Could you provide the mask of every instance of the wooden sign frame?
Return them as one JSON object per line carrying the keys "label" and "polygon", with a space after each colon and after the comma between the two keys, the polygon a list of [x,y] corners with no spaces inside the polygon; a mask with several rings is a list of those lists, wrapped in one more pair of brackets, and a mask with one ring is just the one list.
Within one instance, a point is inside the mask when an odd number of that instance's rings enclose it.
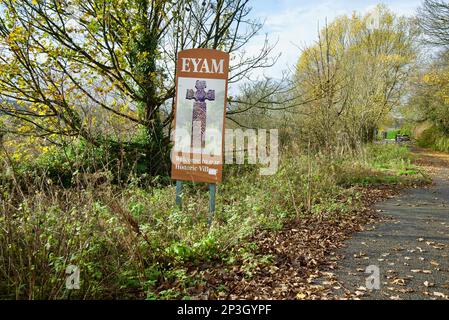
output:
{"label": "wooden sign frame", "polygon": [[[171,176],[173,180],[184,181],[203,182],[215,184],[222,182],[222,168],[223,168],[226,108],[229,64],[229,54],[218,50],[200,48],[179,51],[176,69],[176,91],[174,117],[174,144],[172,154],[172,165]],[[192,142],[190,152],[182,151],[178,148],[177,141],[177,125],[181,123],[188,123],[188,118],[187,106],[193,110],[191,121],[191,132],[193,137],[193,121],[195,109],[200,103],[206,109],[205,113],[210,116],[207,112],[222,115],[221,136],[221,152],[219,156],[203,154],[205,149],[202,144],[200,149],[195,149]],[[208,118],[204,116],[204,127],[206,127]],[[202,136],[207,136],[204,131]]]}

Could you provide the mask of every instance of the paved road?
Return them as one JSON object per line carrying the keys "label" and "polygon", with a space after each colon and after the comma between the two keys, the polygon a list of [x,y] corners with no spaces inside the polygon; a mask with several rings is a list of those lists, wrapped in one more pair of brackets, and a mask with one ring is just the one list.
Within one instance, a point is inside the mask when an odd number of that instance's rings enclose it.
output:
{"label": "paved road", "polygon": [[[365,231],[355,234],[351,240],[347,241],[345,247],[338,253],[344,256],[336,273],[337,278],[343,287],[358,295],[362,299],[449,299],[449,155],[417,150],[418,162],[432,177],[434,184],[428,188],[409,190],[394,198],[388,200],[377,205],[376,209],[392,219],[369,227]],[[380,276],[380,290],[367,290],[365,268],[370,265],[379,266]]]}

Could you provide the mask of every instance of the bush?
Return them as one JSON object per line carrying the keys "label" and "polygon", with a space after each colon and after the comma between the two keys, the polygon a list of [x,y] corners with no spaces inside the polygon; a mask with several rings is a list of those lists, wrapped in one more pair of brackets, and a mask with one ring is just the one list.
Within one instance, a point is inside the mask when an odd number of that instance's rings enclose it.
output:
{"label": "bush", "polygon": [[[148,156],[148,145],[143,141],[138,140],[131,142],[120,142],[110,139],[103,139],[97,147],[80,139],[60,148],[52,148],[47,152],[43,152],[28,161],[16,161],[12,163],[19,179],[13,183],[27,184],[30,180],[38,179],[43,176],[50,180],[52,184],[57,184],[66,188],[79,184],[90,184],[85,180],[96,180],[109,179],[111,183],[119,185],[126,185],[138,178],[140,185],[157,184],[162,184],[166,185],[170,183],[167,170],[164,171],[165,175],[159,176],[149,174],[152,170]],[[7,180],[9,176],[0,174],[0,179]]]}
{"label": "bush", "polygon": [[445,152],[449,152],[449,137],[442,132],[435,126],[424,131],[417,141],[419,146],[426,148],[430,148],[437,151]]}
{"label": "bush", "polygon": [[[120,216],[113,214],[89,192],[80,192],[53,190],[41,191],[28,196],[20,201],[11,198],[3,191],[1,206],[3,213],[0,218],[0,268],[2,272],[0,278],[0,299],[40,299],[114,297],[120,289],[119,278],[124,273],[137,277],[143,263],[134,257],[140,254],[137,239],[120,220]],[[67,265],[77,265],[81,270],[81,290],[69,290],[65,289],[66,269]]]}

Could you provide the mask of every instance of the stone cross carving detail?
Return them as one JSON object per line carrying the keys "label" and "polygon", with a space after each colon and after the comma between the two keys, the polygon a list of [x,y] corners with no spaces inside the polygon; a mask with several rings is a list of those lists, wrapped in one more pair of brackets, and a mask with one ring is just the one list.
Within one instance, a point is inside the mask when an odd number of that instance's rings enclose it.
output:
{"label": "stone cross carving detail", "polygon": [[[213,101],[215,100],[215,90],[209,90],[206,92],[205,90],[207,86],[206,81],[202,80],[197,80],[195,85],[196,91],[193,89],[187,89],[186,99],[190,100],[194,100],[193,110],[192,125],[196,122],[200,122],[201,130],[201,147],[205,147],[205,141],[206,119],[206,110],[207,112],[206,100]],[[192,143],[193,141],[193,125],[192,126]]]}

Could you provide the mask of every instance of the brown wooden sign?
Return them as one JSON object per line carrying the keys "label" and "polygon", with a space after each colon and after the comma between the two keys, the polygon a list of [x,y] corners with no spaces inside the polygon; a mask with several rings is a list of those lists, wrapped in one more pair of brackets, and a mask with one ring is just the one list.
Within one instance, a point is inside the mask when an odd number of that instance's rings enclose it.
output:
{"label": "brown wooden sign", "polygon": [[209,49],[193,49],[178,52],[177,66],[174,134],[173,138],[174,142],[172,154],[172,179],[177,180],[214,183],[222,182],[222,174],[224,135],[229,62],[229,54],[221,51]]}

